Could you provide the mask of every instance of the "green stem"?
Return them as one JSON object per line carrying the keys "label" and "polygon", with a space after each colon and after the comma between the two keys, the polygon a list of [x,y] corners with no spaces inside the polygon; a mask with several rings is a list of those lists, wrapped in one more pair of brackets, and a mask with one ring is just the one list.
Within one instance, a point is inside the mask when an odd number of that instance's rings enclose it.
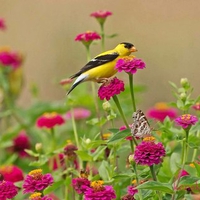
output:
{"label": "green stem", "polygon": [[104,28],[104,24],[100,24],[101,28],[101,38],[102,52],[106,51],[105,50],[105,37]]}
{"label": "green stem", "polygon": [[54,151],[56,148],[56,141],[55,134],[55,130],[56,129],[52,128],[49,130],[51,131],[52,145],[52,150]]}
{"label": "green stem", "polygon": [[[139,182],[139,178],[136,166],[135,162],[133,165],[132,165],[135,173],[137,184],[137,185],[141,184]],[[138,190],[139,198],[140,199],[142,200],[142,194],[140,189]]]}
{"label": "green stem", "polygon": [[183,155],[182,158],[183,156],[182,164],[186,164],[184,163],[187,161],[188,149],[188,143],[189,129],[185,129],[185,141],[183,141],[183,146],[184,144],[183,149],[184,147],[183,151]]}
{"label": "green stem", "polygon": [[[117,96],[115,95],[112,97],[116,105],[121,116],[123,121],[127,128],[129,128],[129,126],[126,119],[120,104]],[[137,147],[137,142],[133,136],[133,141]]]}
{"label": "green stem", "polygon": [[134,93],[133,80],[133,75],[132,74],[128,74],[129,76],[129,81],[131,96],[133,109],[134,113],[136,111],[136,107]]}
{"label": "green stem", "polygon": [[152,177],[154,181],[157,181],[157,178],[155,173],[154,166],[152,164],[150,167],[149,165],[150,169],[150,172],[151,170]]}
{"label": "green stem", "polygon": [[90,45],[85,45],[86,49],[87,58],[87,62],[89,62],[91,60],[90,49]]}
{"label": "green stem", "polygon": [[134,141],[130,140],[130,144],[132,153],[134,153],[134,147],[133,142]]}
{"label": "green stem", "polygon": [[[198,150],[198,148],[196,148],[193,150],[192,161],[193,162],[194,162],[196,158]],[[197,131],[197,136],[196,134],[197,138],[199,138],[200,132],[200,131]]]}

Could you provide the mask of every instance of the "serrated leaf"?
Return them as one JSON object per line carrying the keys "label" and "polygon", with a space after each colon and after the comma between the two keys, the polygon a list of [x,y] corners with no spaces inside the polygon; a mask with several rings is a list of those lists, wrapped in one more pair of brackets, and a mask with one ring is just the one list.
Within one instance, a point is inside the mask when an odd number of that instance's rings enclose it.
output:
{"label": "serrated leaf", "polygon": [[169,194],[173,194],[174,192],[173,188],[172,188],[171,184],[166,183],[162,183],[154,181],[149,181],[147,182],[146,182],[138,186],[137,185],[137,189],[148,189],[152,190],[161,191]]}

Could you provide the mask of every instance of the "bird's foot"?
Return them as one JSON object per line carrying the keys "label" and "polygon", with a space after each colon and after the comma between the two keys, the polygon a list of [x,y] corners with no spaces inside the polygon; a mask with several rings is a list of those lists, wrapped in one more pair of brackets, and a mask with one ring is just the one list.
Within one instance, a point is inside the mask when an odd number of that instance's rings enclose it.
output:
{"label": "bird's foot", "polygon": [[107,85],[111,82],[112,78],[98,78],[97,81],[97,83],[102,83],[103,85]]}

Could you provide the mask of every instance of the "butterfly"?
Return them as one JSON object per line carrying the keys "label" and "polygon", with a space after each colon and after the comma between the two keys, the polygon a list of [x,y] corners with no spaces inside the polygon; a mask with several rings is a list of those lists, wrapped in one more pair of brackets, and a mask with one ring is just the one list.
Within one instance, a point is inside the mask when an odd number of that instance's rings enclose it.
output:
{"label": "butterfly", "polygon": [[142,138],[146,136],[151,135],[152,128],[151,128],[149,123],[146,117],[142,111],[141,110],[137,110],[137,111],[133,113],[133,119],[134,121],[132,125],[131,126],[131,133],[132,133],[134,137]]}

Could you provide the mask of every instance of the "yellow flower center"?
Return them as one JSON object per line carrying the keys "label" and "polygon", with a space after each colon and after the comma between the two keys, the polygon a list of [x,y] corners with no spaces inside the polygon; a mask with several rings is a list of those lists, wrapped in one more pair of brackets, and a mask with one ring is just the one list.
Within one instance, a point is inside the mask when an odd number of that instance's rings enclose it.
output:
{"label": "yellow flower center", "polygon": [[42,194],[38,192],[34,192],[36,193],[31,194],[29,198],[31,200],[40,200],[41,198],[41,196]]}
{"label": "yellow flower center", "polygon": [[132,179],[132,184],[135,185],[137,184],[137,182],[135,178],[133,181]]}
{"label": "yellow flower center", "polygon": [[87,179],[88,177],[88,172],[84,170],[81,170],[80,173],[81,178],[83,178]]}
{"label": "yellow flower center", "polygon": [[90,186],[94,189],[95,193],[96,192],[104,190],[103,183],[105,183],[101,180],[97,180],[99,181],[95,181],[91,182]]}
{"label": "yellow flower center", "polygon": [[181,116],[181,119],[185,121],[189,121],[191,119],[191,115],[189,114],[185,114]]}
{"label": "yellow flower center", "polygon": [[189,166],[193,168],[195,168],[195,165],[192,163],[190,163]]}
{"label": "yellow flower center", "polygon": [[103,139],[106,140],[111,136],[111,133],[104,133],[103,135]]}
{"label": "yellow flower center", "polygon": [[143,141],[148,142],[154,142],[155,141],[155,137],[151,136],[147,136],[149,137],[145,137],[143,140]]}
{"label": "yellow flower center", "polygon": [[2,172],[11,173],[13,169],[13,166],[11,165],[9,166],[4,166],[0,167],[0,169]]}
{"label": "yellow flower center", "polygon": [[0,47],[0,53],[3,52],[10,52],[11,50],[12,49],[8,46],[2,46],[4,47]]}
{"label": "yellow flower center", "polygon": [[37,169],[35,170],[31,170],[33,171],[29,172],[29,175],[33,177],[33,179],[37,180],[41,179],[42,175],[42,169]]}
{"label": "yellow flower center", "polygon": [[169,106],[164,102],[158,102],[160,103],[156,103],[154,107],[156,108],[154,109],[161,110],[165,110],[169,109]]}
{"label": "yellow flower center", "polygon": [[50,118],[49,119],[54,117],[58,114],[56,112],[52,112],[50,113],[45,113],[42,115],[46,118]]}
{"label": "yellow flower center", "polygon": [[123,57],[123,60],[127,61],[127,62],[132,60],[136,57],[132,55],[128,56]]}

